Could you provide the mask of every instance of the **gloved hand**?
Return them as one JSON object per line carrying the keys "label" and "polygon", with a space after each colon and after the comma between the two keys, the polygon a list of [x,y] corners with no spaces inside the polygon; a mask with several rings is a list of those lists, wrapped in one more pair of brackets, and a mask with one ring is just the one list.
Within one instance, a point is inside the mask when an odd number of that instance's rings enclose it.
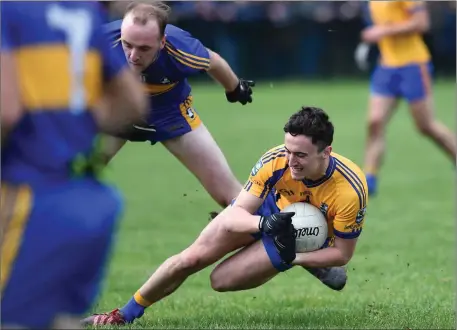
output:
{"label": "gloved hand", "polygon": [[255,86],[255,82],[251,80],[249,80],[239,79],[239,82],[237,86],[234,90],[230,92],[226,92],[226,96],[227,100],[231,103],[240,102],[243,106],[247,103],[251,103],[252,102],[252,98],[251,96],[252,92],[252,88],[250,88]]}
{"label": "gloved hand", "polygon": [[262,216],[259,222],[259,230],[264,233],[270,236],[278,235],[288,229],[292,222],[292,218],[295,214],[295,212],[283,212],[279,213],[275,213],[266,217]]}
{"label": "gloved hand", "polygon": [[290,224],[285,231],[275,236],[273,240],[276,249],[281,258],[284,263],[290,265],[290,263],[294,261],[296,257],[296,247],[295,230],[294,225]]}

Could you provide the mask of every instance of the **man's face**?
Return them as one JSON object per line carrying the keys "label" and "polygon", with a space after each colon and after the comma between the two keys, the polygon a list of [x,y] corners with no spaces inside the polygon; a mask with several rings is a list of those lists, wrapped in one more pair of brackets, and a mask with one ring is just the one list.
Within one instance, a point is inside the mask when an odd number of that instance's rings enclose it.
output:
{"label": "man's face", "polygon": [[318,147],[312,143],[311,138],[301,135],[294,136],[286,132],[285,139],[285,145],[288,164],[291,170],[291,175],[294,180],[302,180],[306,178],[314,180],[319,178],[324,175],[326,168],[324,168],[325,161],[329,156],[332,150],[331,146],[326,147],[325,149],[319,152]]}
{"label": "man's face", "polygon": [[165,46],[165,38],[160,36],[159,28],[157,22],[153,20],[149,20],[146,25],[134,24],[132,20],[129,16],[126,16],[123,21],[121,29],[121,34],[122,46],[126,57],[131,67],[135,72],[140,73],[146,69],[156,58],[159,51]]}

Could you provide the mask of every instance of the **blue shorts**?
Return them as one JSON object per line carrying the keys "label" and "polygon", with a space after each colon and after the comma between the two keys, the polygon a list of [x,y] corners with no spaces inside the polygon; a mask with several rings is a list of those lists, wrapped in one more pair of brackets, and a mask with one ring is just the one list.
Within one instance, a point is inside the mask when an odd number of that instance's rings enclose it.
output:
{"label": "blue shorts", "polygon": [[[283,263],[281,258],[274,245],[272,237],[259,232],[252,235],[257,240],[261,239],[265,249],[267,253],[272,264],[278,271],[283,272],[291,268],[292,266]],[[276,194],[275,190],[271,190],[260,207],[254,215],[267,216],[272,214],[280,212],[280,210],[276,204]],[[232,203],[233,204],[235,200],[233,200]]]}
{"label": "blue shorts", "polygon": [[183,102],[173,105],[152,110],[150,120],[150,122],[156,126],[156,132],[151,137],[150,141],[152,144],[164,141],[184,135],[194,130],[200,126],[202,122],[197,112],[193,107],[193,98],[190,94]]}
{"label": "blue shorts", "polygon": [[375,68],[371,78],[371,84],[370,88],[372,93],[377,95],[395,98],[405,98],[409,103],[422,100],[430,94],[431,90],[431,84],[433,72],[433,66],[431,62],[427,63],[421,64],[413,64],[405,66],[392,68],[379,65]]}
{"label": "blue shorts", "polygon": [[29,328],[49,328],[57,316],[62,315],[78,317],[88,312],[98,295],[118,219],[122,209],[122,202],[116,191],[93,180],[84,179],[70,182],[56,187],[30,190],[24,185],[14,199],[6,197],[11,186],[2,184],[2,209],[8,208],[10,221],[5,234],[4,246],[2,252],[2,279],[1,322],[5,325],[17,325]]}

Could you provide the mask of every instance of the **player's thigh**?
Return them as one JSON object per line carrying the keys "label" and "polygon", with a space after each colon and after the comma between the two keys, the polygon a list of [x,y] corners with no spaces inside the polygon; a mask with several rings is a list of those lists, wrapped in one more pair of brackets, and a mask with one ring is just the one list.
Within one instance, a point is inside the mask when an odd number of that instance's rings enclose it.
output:
{"label": "player's thigh", "polygon": [[261,240],[257,241],[239,251],[226,259],[215,267],[211,275],[211,285],[214,290],[222,292],[225,291],[250,289],[262,285],[281,272],[273,264],[265,246],[266,243]]}
{"label": "player's thigh", "polygon": [[88,311],[97,295],[110,249],[120,210],[120,199],[109,189],[98,184],[76,182],[70,185],[34,191],[32,196],[29,190],[21,190],[11,207],[15,210],[7,227],[2,252],[2,301],[1,320],[6,324],[19,324],[27,327],[40,328],[50,327],[59,315],[72,315],[79,316]]}
{"label": "player's thigh", "polygon": [[397,73],[395,69],[378,66],[373,73],[371,78],[370,89],[368,119],[369,124],[380,126],[381,125],[385,125],[391,117],[398,104],[399,88],[396,78]]}
{"label": "player's thigh", "polygon": [[210,133],[202,123],[199,127],[179,137],[169,140],[163,142],[164,146],[190,170],[199,180],[204,185],[207,190],[217,190],[224,191],[231,190],[235,182],[238,189],[234,195],[229,198],[234,198],[241,188],[241,186],[236,179],[233,174],[224,155]]}

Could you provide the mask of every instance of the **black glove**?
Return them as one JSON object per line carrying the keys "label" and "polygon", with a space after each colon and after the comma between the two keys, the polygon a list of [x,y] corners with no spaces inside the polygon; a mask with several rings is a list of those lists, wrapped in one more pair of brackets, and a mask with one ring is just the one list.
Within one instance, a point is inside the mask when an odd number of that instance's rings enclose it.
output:
{"label": "black glove", "polygon": [[276,213],[266,217],[262,216],[259,222],[259,230],[264,233],[270,236],[278,235],[288,229],[292,222],[292,218],[295,214],[295,212],[286,212],[282,213]]}
{"label": "black glove", "polygon": [[230,92],[226,92],[226,96],[227,100],[231,103],[240,102],[243,106],[247,103],[251,103],[252,101],[252,96],[251,98],[252,91],[251,87],[255,87],[255,82],[251,80],[249,80],[239,79],[239,82],[237,86],[234,90]]}
{"label": "black glove", "polygon": [[281,258],[284,263],[289,265],[296,257],[296,247],[295,230],[294,225],[290,224],[285,231],[281,233],[274,237],[273,241],[276,249]]}
{"label": "black glove", "polygon": [[130,125],[121,131],[113,135],[117,137],[134,142],[138,142],[151,141],[153,144],[153,137],[156,131],[155,126],[151,124],[147,124],[146,122],[143,123]]}

